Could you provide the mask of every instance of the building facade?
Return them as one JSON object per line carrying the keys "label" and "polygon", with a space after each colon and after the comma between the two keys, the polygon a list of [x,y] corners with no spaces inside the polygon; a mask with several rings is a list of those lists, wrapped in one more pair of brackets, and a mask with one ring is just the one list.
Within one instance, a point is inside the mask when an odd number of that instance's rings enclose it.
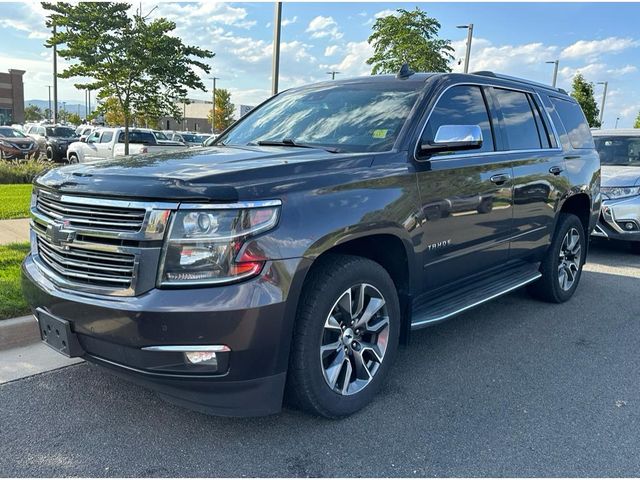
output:
{"label": "building facade", "polygon": [[21,70],[11,69],[6,73],[0,72],[0,125],[10,125],[14,123],[24,124],[24,95],[23,76],[25,71]]}
{"label": "building facade", "polygon": [[[211,122],[208,117],[212,109],[212,101],[190,99],[185,103],[181,103],[177,104],[178,109],[183,113],[184,121],[177,121],[171,117],[162,117],[159,122],[162,130],[189,131],[193,131],[203,133],[212,133],[212,127]],[[245,105],[235,105],[235,119],[241,118],[254,107]]]}

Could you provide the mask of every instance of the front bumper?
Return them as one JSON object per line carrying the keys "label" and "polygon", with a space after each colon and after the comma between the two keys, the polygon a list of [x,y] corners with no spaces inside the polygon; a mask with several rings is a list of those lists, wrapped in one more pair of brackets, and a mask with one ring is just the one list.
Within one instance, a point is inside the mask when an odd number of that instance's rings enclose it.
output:
{"label": "front bumper", "polygon": [[39,152],[37,145],[32,148],[27,149],[23,149],[15,147],[0,147],[3,153],[4,158],[8,160],[25,159],[38,156]]}
{"label": "front bumper", "polygon": [[628,241],[640,241],[640,196],[617,200],[604,200],[602,205],[600,214],[597,225],[592,234],[593,236]]}
{"label": "front bumper", "polygon": [[[30,306],[69,323],[83,351],[83,358],[113,370],[119,375],[156,390],[169,401],[197,410],[216,415],[247,416],[277,413],[281,408],[288,361],[289,347],[299,292],[309,260],[293,259],[269,262],[259,277],[245,282],[221,287],[162,290],[154,289],[137,297],[108,297],[80,293],[60,288],[44,275],[32,257],[28,256],[22,266],[23,292]],[[182,353],[147,351],[144,347],[170,345],[226,345],[231,350],[221,355],[218,370],[209,372],[206,367],[185,364]]]}

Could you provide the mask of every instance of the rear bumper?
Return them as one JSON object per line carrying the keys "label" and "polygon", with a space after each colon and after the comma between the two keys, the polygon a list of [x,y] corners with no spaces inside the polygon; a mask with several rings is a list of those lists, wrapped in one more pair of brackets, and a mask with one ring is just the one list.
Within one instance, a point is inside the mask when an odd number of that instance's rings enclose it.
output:
{"label": "rear bumper", "polygon": [[[83,351],[83,358],[112,370],[118,375],[155,390],[171,402],[211,414],[234,416],[266,415],[278,412],[281,408],[293,322],[299,291],[308,266],[308,260],[294,259],[269,262],[259,277],[246,282],[215,288],[161,290],[155,289],[138,297],[109,297],[88,295],[59,288],[42,274],[32,257],[28,256],[23,265],[23,292],[29,304],[69,323]],[[226,345],[231,350],[219,355],[218,369],[188,364],[181,352],[161,352],[142,350],[146,347],[172,345]]]}
{"label": "rear bumper", "polygon": [[640,197],[631,197],[631,198],[619,200],[605,200],[602,205],[599,219],[596,227],[592,234],[593,236],[628,241],[640,241]]}

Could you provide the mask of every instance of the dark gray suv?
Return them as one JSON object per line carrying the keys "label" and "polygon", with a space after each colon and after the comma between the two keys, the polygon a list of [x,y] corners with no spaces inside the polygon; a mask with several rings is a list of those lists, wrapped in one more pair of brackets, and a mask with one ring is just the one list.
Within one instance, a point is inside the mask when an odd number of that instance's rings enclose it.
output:
{"label": "dark gray suv", "polygon": [[289,90],[272,97],[224,132],[210,148],[65,167],[47,172],[35,180],[32,207],[32,251],[23,264],[23,287],[46,343],[67,355],[82,357],[159,391],[164,398],[190,408],[221,415],[261,415],[279,412],[284,397],[302,409],[329,417],[347,416],[368,404],[388,374],[399,343],[409,343],[410,332],[436,323],[526,285],[539,299],[566,302],[577,288],[600,205],[600,162],[580,106],[562,90],[485,72],[474,74],[415,74],[405,69],[398,74],[329,82]]}

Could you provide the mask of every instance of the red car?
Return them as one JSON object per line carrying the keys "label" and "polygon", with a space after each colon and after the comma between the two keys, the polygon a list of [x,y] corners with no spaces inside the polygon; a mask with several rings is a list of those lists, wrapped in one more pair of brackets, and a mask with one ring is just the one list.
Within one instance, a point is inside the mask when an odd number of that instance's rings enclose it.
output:
{"label": "red car", "polygon": [[17,130],[10,127],[0,127],[0,159],[7,160],[37,158],[39,155],[39,148],[36,141]]}

